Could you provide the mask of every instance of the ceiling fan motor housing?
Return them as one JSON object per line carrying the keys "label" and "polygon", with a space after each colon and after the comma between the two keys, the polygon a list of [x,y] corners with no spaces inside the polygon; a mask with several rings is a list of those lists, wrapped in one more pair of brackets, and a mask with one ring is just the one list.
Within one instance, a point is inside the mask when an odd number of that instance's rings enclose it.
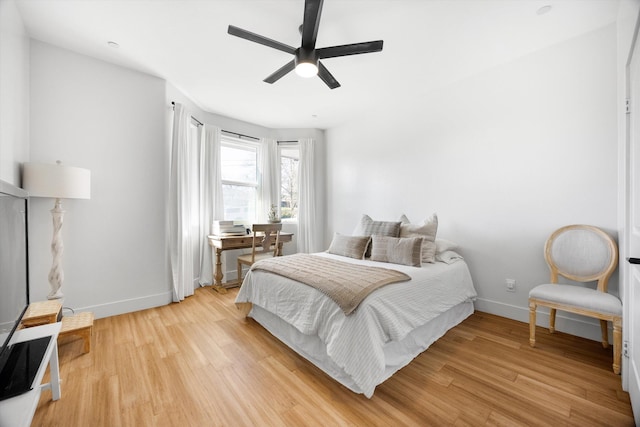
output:
{"label": "ceiling fan motor housing", "polygon": [[309,63],[315,65],[317,68],[318,62],[318,57],[316,49],[305,49],[304,47],[296,48],[295,57],[295,64],[296,66],[301,63]]}

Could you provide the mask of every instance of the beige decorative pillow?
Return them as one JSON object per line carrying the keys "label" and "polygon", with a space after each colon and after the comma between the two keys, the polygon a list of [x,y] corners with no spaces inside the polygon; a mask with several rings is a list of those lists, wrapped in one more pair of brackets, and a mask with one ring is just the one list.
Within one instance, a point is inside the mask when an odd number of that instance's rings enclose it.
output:
{"label": "beige decorative pillow", "polygon": [[420,267],[422,266],[422,252],[423,237],[418,237],[400,238],[376,235],[372,235],[372,241],[371,260],[375,261],[392,263]]}
{"label": "beige decorative pillow", "polygon": [[334,254],[357,259],[363,259],[366,250],[372,237],[366,236],[352,236],[340,235],[339,233],[335,233],[330,246],[327,252]]}
{"label": "beige decorative pillow", "polygon": [[[381,221],[375,221],[367,215],[363,215],[360,221],[356,226],[352,235],[355,236],[369,236],[378,235],[394,237],[399,237],[401,222]],[[369,257],[371,253],[370,245],[365,253],[365,257]]]}
{"label": "beige decorative pillow", "polygon": [[422,248],[422,262],[435,263],[436,243],[435,243],[438,225],[438,220],[436,212],[431,217],[427,219],[421,224],[411,224],[408,218],[403,214],[401,218],[400,237],[423,237]]}

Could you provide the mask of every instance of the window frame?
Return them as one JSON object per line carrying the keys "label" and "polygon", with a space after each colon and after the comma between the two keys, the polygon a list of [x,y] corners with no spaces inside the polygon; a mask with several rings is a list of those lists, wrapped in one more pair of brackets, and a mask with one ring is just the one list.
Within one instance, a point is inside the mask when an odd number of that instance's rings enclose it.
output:
{"label": "window frame", "polygon": [[[224,147],[249,151],[255,153],[256,167],[256,182],[240,181],[221,178],[221,183],[222,187],[226,186],[235,186],[249,188],[253,188],[255,192],[255,197],[254,210],[252,213],[253,217],[243,218],[236,218],[235,221],[244,221],[255,222],[258,216],[257,210],[260,203],[260,191],[261,187],[260,166],[260,150],[259,141],[248,140],[243,138],[224,134],[222,134],[220,141],[221,149]],[[225,211],[225,220],[227,215]]]}

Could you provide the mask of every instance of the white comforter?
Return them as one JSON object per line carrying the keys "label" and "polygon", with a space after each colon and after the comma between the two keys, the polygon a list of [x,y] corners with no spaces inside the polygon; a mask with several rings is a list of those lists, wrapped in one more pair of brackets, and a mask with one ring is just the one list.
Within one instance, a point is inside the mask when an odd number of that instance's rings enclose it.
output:
{"label": "white comforter", "polygon": [[400,341],[415,328],[423,325],[445,311],[463,302],[474,300],[477,296],[467,266],[463,261],[447,264],[439,262],[425,265],[421,268],[363,260],[356,260],[326,253],[316,255],[354,263],[398,270],[412,276],[411,281],[387,285],[370,294],[351,315],[345,316],[337,304],[316,289],[277,275],[257,270],[248,273],[237,295],[236,302],[250,302],[278,316],[304,334],[317,335],[325,345],[329,357],[350,376],[367,397],[371,397],[385,370],[383,347],[388,341]]}

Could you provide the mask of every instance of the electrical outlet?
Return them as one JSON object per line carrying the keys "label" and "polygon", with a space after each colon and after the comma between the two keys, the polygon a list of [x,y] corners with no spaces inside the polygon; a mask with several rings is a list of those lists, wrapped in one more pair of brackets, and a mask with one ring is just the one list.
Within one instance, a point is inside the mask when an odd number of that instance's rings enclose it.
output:
{"label": "electrical outlet", "polygon": [[516,280],[514,279],[505,279],[506,291],[509,292],[515,292],[516,290]]}

